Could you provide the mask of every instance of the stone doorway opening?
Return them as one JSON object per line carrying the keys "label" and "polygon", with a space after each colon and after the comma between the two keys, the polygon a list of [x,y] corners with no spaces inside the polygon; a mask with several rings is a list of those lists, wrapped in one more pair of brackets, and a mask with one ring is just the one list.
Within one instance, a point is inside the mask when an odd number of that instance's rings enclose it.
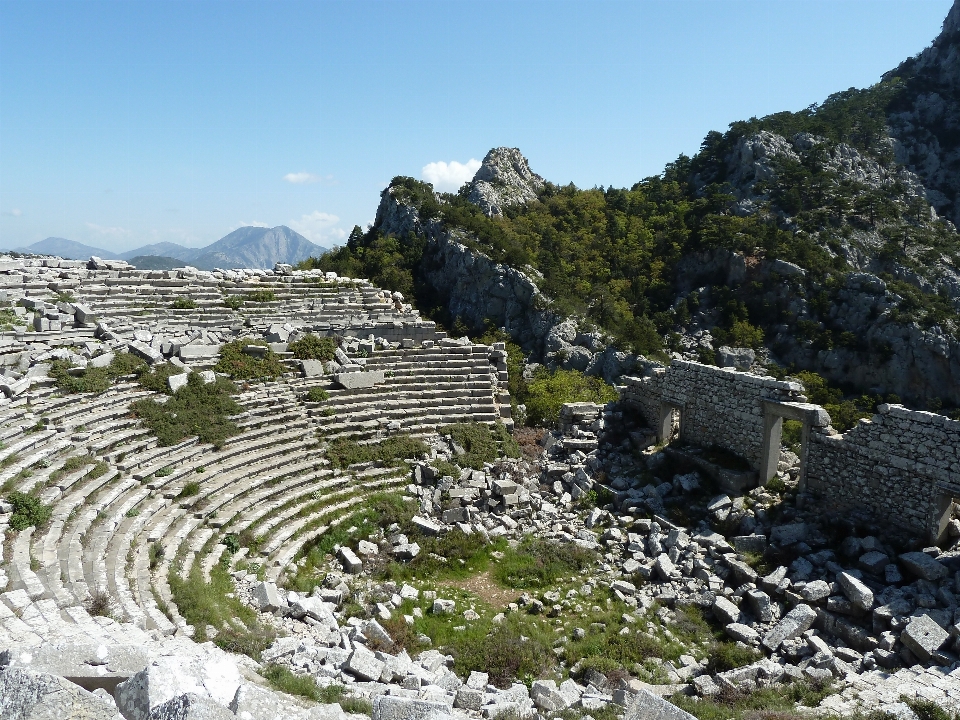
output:
{"label": "stone doorway opening", "polygon": [[681,438],[682,426],[682,404],[670,401],[662,401],[660,408],[660,416],[657,431],[657,437],[658,443],[667,444]]}
{"label": "stone doorway opening", "polygon": [[806,467],[811,429],[818,427],[827,427],[830,423],[829,415],[819,406],[807,403],[785,403],[769,400],[763,400],[764,420],[761,459],[759,470],[759,478],[761,485],[765,485],[777,473],[780,457],[784,420],[795,420],[801,422],[799,484],[799,491],[806,490]]}

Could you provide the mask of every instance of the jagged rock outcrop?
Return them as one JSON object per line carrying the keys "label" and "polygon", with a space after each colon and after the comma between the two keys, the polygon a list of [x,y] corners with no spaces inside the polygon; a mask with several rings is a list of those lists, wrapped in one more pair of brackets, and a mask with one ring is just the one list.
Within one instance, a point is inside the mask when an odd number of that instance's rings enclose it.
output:
{"label": "jagged rock outcrop", "polygon": [[537,194],[544,184],[544,180],[530,169],[528,161],[517,148],[498,147],[491,150],[486,155],[480,168],[469,185],[468,200],[480,207],[489,216],[501,215],[504,206],[529,202],[537,199]]}
{"label": "jagged rock outcrop", "polygon": [[897,140],[897,160],[918,174],[922,178],[927,190],[927,197],[938,213],[949,218],[956,224],[960,224],[960,1],[955,1],[943,25],[942,32],[932,44],[918,56],[905,62],[884,77],[906,77],[907,86],[888,116],[890,134]]}

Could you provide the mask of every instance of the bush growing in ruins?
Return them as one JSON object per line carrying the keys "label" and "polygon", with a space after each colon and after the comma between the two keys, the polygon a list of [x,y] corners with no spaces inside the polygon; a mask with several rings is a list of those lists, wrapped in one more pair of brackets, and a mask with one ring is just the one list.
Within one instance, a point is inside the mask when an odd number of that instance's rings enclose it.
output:
{"label": "bush growing in ruins", "polygon": [[196,301],[188,297],[184,297],[180,298],[176,298],[171,304],[171,309],[180,309],[184,310],[195,309],[198,307]]}
{"label": "bush growing in ruins", "polygon": [[68,360],[54,360],[48,373],[55,381],[60,390],[67,393],[98,393],[105,392],[117,378],[127,375],[141,373],[147,366],[144,361],[131,354],[125,352],[116,353],[109,365],[101,368],[89,367],[75,374],[69,372],[73,367]]}
{"label": "bush growing in ruins", "polygon": [[618,399],[615,389],[598,377],[588,376],[576,370],[559,370],[551,371],[540,367],[528,385],[528,393],[526,399],[528,424],[553,426],[558,423],[561,406],[566,403],[581,402],[593,402],[603,404]]}
{"label": "bush growing in ruins", "polygon": [[223,301],[224,306],[229,308],[234,311],[238,311],[242,306],[244,302],[243,296],[239,295],[226,295]]}
{"label": "bush growing in ruins", "polygon": [[293,353],[294,357],[301,360],[313,359],[317,360],[328,361],[333,359],[336,348],[336,344],[333,338],[325,337],[320,337],[314,334],[306,334],[301,338],[289,344],[288,350]]}
{"label": "bush growing in ruins", "polygon": [[509,619],[489,632],[478,633],[464,632],[458,633],[444,646],[454,657],[454,671],[462,677],[473,671],[488,672],[490,683],[502,688],[509,688],[515,680],[528,683],[542,675],[546,669],[545,665],[552,656],[550,645],[540,637],[524,636],[516,623]]}
{"label": "bush growing in ruins", "polygon": [[159,446],[170,446],[190,436],[197,436],[201,442],[212,444],[220,449],[229,437],[239,434],[242,430],[228,417],[240,413],[243,409],[230,397],[236,388],[229,381],[219,378],[213,383],[205,384],[198,374],[191,374],[186,385],[162,404],[153,399],[144,399],[132,403],[130,408],[157,437]]}
{"label": "bush growing in ruins", "polygon": [[342,469],[354,464],[375,461],[390,465],[399,465],[405,459],[423,458],[428,455],[429,449],[424,442],[405,434],[385,438],[381,441],[369,444],[361,444],[351,438],[338,438],[331,442],[326,451],[326,456],[333,468]]}
{"label": "bush growing in ruins", "polygon": [[14,507],[9,522],[9,527],[15,531],[20,531],[32,526],[38,527],[44,524],[50,517],[53,509],[42,503],[39,498],[33,495],[16,491],[7,495],[7,501]]}
{"label": "bush growing in ruins", "polygon": [[[282,375],[284,371],[284,367],[279,358],[268,346],[265,341],[248,339],[234,341],[224,344],[220,350],[220,358],[214,368],[216,372],[228,374],[234,379],[242,380],[276,378]],[[262,358],[244,353],[244,347],[249,345],[256,345],[268,347]]]}
{"label": "bush growing in ruins", "polygon": [[144,368],[138,378],[138,382],[144,389],[165,394],[172,394],[170,388],[168,381],[171,376],[184,373],[184,369],[168,363],[163,363],[148,369]]}
{"label": "bush growing in ruins", "polygon": [[261,670],[261,675],[276,689],[289,694],[304,697],[319,703],[322,698],[320,689],[313,677],[306,675],[296,675],[285,667],[277,664],[269,664]]}
{"label": "bush growing in ruins", "polygon": [[454,461],[462,467],[468,467],[479,470],[486,463],[491,463],[501,456],[520,457],[519,446],[506,430],[504,425],[499,422],[493,427],[480,423],[460,423],[447,426],[441,429],[440,433],[447,436],[465,451],[455,456]]}
{"label": "bush growing in ruins", "polygon": [[329,393],[323,388],[315,386],[309,389],[305,397],[308,402],[323,402],[329,399]]}

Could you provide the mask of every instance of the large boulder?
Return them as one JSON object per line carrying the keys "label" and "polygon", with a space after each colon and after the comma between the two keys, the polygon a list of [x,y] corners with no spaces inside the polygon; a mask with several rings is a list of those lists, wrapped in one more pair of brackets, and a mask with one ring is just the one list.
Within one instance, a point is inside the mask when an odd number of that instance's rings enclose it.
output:
{"label": "large boulder", "polygon": [[149,716],[150,720],[235,720],[235,714],[206,695],[188,693],[174,698],[153,709]]}
{"label": "large boulder", "polygon": [[129,720],[149,720],[154,709],[179,696],[191,693],[209,697],[225,707],[232,702],[241,683],[240,673],[235,663],[223,653],[212,653],[200,658],[176,656],[166,656],[158,658],[140,672],[116,687],[114,694],[119,711]]}
{"label": "large boulder", "polygon": [[60,677],[21,668],[6,668],[0,671],[0,718],[7,720],[57,720],[61,719],[90,720],[122,720],[116,708],[112,703],[89,692]]}

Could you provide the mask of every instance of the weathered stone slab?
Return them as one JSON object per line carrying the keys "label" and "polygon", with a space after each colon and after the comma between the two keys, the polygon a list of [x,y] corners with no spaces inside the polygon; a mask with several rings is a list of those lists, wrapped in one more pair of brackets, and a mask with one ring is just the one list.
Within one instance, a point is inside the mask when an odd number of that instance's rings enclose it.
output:
{"label": "weathered stone slab", "polygon": [[263,612],[274,612],[286,604],[281,599],[276,584],[271,582],[261,582],[252,588],[252,597],[259,610]]}
{"label": "weathered stone slab", "polygon": [[189,693],[180,695],[153,709],[148,720],[235,720],[235,714],[206,695]]}
{"label": "weathered stone slab", "polygon": [[6,668],[0,674],[0,717],[11,720],[36,720],[76,718],[84,720],[122,720],[113,704],[85,690],[61,677],[20,668]]}
{"label": "weathered stone slab", "polygon": [[948,568],[930,556],[922,552],[910,552],[899,555],[899,558],[906,570],[912,574],[925,580],[934,581],[938,581],[948,576],[949,572]]}
{"label": "weathered stone slab", "polygon": [[806,604],[799,604],[791,611],[764,636],[762,642],[771,652],[775,651],[783,641],[797,637],[811,627],[817,616],[816,612]]}
{"label": "weathered stone slab", "polygon": [[361,389],[370,388],[382,383],[386,380],[384,371],[360,371],[362,372],[340,373],[334,374],[334,382],[346,389]]}
{"label": "weathered stone slab", "polygon": [[625,714],[625,720],[696,720],[694,716],[682,710],[663,698],[657,696],[644,689],[639,689],[635,697],[628,707]]}
{"label": "weathered stone slab", "polygon": [[358,645],[353,651],[344,666],[344,669],[363,680],[372,681],[379,681],[386,664],[381,661],[369,650],[362,646]]}
{"label": "weathered stone slab", "polygon": [[389,695],[379,695],[374,699],[372,720],[425,720],[433,716],[440,717],[449,715],[449,706],[444,703]]}
{"label": "weathered stone slab", "polygon": [[916,617],[905,627],[900,636],[901,642],[915,654],[922,662],[926,662],[949,638],[949,634],[927,615],[921,615]]}
{"label": "weathered stone slab", "polygon": [[868,611],[872,609],[874,602],[874,596],[872,590],[857,578],[846,572],[842,572],[837,575],[837,581],[846,596],[855,606],[864,611]]}

